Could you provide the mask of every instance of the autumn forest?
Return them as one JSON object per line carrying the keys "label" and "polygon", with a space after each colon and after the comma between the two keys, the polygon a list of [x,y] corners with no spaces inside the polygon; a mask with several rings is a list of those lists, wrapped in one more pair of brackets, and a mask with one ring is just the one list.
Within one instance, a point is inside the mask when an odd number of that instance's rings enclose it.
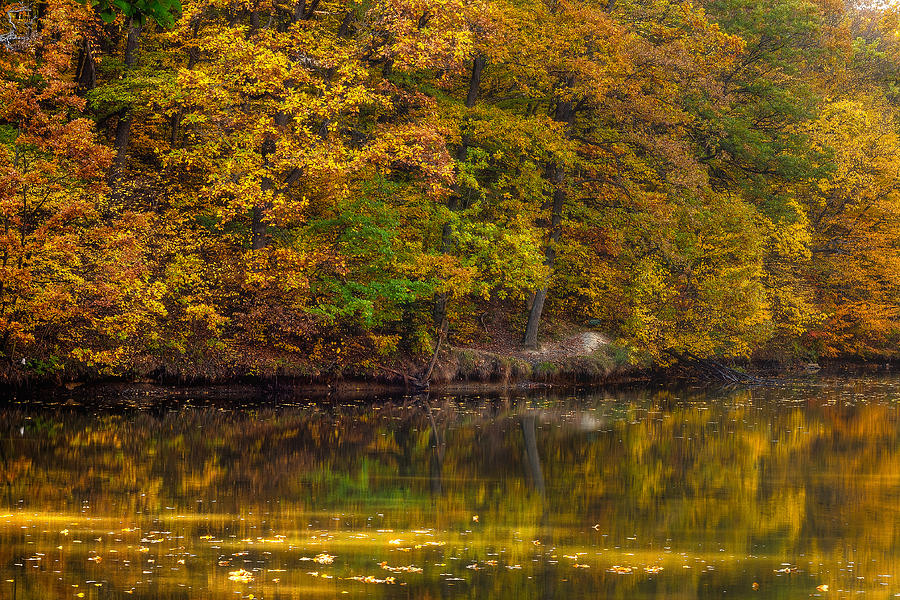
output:
{"label": "autumn forest", "polygon": [[425,364],[436,348],[529,348],[563,331],[594,330],[609,336],[634,361],[662,364],[680,355],[804,362],[832,358],[889,360],[897,355],[900,337],[900,9],[870,3],[833,0],[298,0],[38,0],[2,6],[0,25],[0,380],[11,382],[47,377],[304,375],[397,373],[403,364]]}

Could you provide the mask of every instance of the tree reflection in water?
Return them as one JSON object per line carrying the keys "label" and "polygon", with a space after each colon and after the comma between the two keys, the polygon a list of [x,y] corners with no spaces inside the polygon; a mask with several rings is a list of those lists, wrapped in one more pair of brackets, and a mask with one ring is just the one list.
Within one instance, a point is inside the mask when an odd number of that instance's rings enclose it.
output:
{"label": "tree reflection in water", "polygon": [[900,466],[896,380],[859,380],[758,390],[586,392],[571,396],[425,397],[381,400],[377,403],[289,401],[250,403],[231,409],[213,402],[62,404],[50,401],[8,405],[0,415],[0,478],[0,598],[198,598],[339,596],[525,598],[704,598],[817,595],[817,585],[884,599],[899,592]]}

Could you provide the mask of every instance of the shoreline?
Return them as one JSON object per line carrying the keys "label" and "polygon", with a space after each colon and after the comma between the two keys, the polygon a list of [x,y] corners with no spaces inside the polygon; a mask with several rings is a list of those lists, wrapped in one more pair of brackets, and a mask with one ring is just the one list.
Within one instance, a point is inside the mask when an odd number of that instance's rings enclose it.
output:
{"label": "shoreline", "polygon": [[[594,356],[574,356],[555,362],[551,370],[545,363],[527,364],[513,356],[469,349],[453,349],[452,354],[462,352],[464,357],[477,360],[460,361],[458,356],[439,361],[433,378],[425,388],[414,385],[409,374],[393,369],[368,372],[338,371],[299,374],[274,370],[267,372],[241,372],[236,369],[226,375],[220,372],[215,375],[167,371],[137,376],[66,377],[66,372],[52,377],[33,377],[11,382],[0,382],[0,397],[21,392],[81,393],[90,389],[101,391],[142,390],[149,396],[173,395],[180,391],[215,390],[215,397],[225,397],[277,393],[323,397],[333,395],[348,398],[377,395],[411,395],[427,393],[455,394],[563,389],[585,386],[598,387],[632,387],[728,383],[704,377],[675,366],[610,365]],[[780,380],[808,376],[858,376],[868,374],[895,372],[900,366],[897,361],[881,359],[842,358],[822,361],[817,370],[811,371],[799,363],[788,363],[769,360],[735,361],[730,364],[744,372],[762,377],[774,384]]]}

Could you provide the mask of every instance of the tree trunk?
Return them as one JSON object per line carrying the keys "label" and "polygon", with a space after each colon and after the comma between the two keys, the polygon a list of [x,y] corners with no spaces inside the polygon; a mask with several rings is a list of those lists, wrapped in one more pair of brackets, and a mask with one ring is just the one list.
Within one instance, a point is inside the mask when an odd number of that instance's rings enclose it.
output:
{"label": "tree trunk", "polygon": [[[259,201],[253,207],[251,213],[251,247],[255,250],[264,248],[269,244],[268,227],[266,219],[273,207],[273,201]],[[284,174],[271,173],[261,178],[260,189],[264,197],[270,193],[274,196],[286,194],[291,186],[299,180],[303,172],[299,167],[294,167]],[[277,141],[270,139],[261,143],[260,152],[264,167],[268,169],[272,166],[270,159],[277,151]],[[289,112],[279,111],[273,115],[274,124],[280,129],[288,127],[292,121]]]}
{"label": "tree trunk", "polygon": [[[545,258],[544,262],[551,274],[554,267],[557,253],[556,247],[561,235],[561,218],[566,199],[565,185],[565,168],[560,162],[552,162],[548,168],[548,177],[553,188],[551,212],[547,245],[545,249]],[[546,286],[536,291],[530,310],[523,341],[524,346],[531,348],[537,347],[539,326],[548,290]],[[554,120],[567,124],[567,132],[571,127],[574,116],[573,102],[569,101],[557,101]]]}
{"label": "tree trunk", "polygon": [[482,55],[479,54],[474,58],[472,72],[470,79],[466,102],[466,107],[469,109],[473,108],[477,100],[479,93],[481,79],[483,70],[486,64],[486,58]]}
{"label": "tree trunk", "polygon": [[[465,105],[468,110],[475,106],[479,94],[481,77],[487,60],[481,55],[477,55],[473,61],[473,66],[468,89]],[[464,130],[461,135],[461,141],[456,153],[456,158],[457,162],[462,162],[466,158],[470,140]],[[442,231],[442,249],[445,254],[449,251],[451,240],[451,231],[450,222],[444,224]],[[460,190],[458,185],[454,184],[453,188],[453,192],[448,200],[448,208],[452,211],[456,210],[459,204]]]}
{"label": "tree trunk", "polygon": [[540,320],[548,289],[545,287],[536,291],[532,300],[523,341],[524,346],[531,348],[537,348],[537,338]]}
{"label": "tree trunk", "polygon": [[267,226],[263,219],[267,208],[261,203],[253,205],[251,218],[252,220],[251,227],[252,235],[251,246],[253,250],[261,249],[267,247]]}
{"label": "tree trunk", "polygon": [[346,38],[350,36],[351,28],[354,22],[355,18],[355,12],[351,9],[346,12],[344,17],[340,25],[337,33],[338,37],[342,38]]}
{"label": "tree trunk", "polygon": [[[115,135],[115,145],[116,155],[111,176],[111,182],[118,180],[121,176],[124,168],[130,137],[131,115],[130,107],[125,107],[118,112],[118,120]],[[129,31],[126,42],[124,61],[125,73],[129,72],[136,62],[141,26],[130,21]]]}
{"label": "tree trunk", "polygon": [[77,62],[76,80],[78,91],[82,93],[93,89],[96,85],[96,62],[93,56],[90,38],[86,37],[82,41],[82,45],[79,51]]}
{"label": "tree trunk", "polygon": [[130,139],[130,130],[131,120],[130,109],[124,108],[118,114],[118,121],[116,127],[114,146],[116,150],[116,155],[114,165],[114,175],[113,180],[118,180],[121,176],[123,171]]}
{"label": "tree trunk", "polygon": [[320,0],[311,0],[307,6],[306,0],[301,0],[295,4],[294,11],[292,18],[292,22],[295,23],[302,20],[308,20],[312,18],[320,3]]}
{"label": "tree trunk", "polygon": [[[268,228],[264,218],[271,209],[271,202],[260,201],[253,206],[251,216],[251,247],[255,250],[261,249],[266,247],[268,243]],[[262,144],[261,151],[261,155],[265,166],[269,167],[269,157],[276,152],[276,145],[274,141],[268,140]],[[263,177],[261,183],[261,192],[265,195],[275,189],[274,181],[269,177]]]}
{"label": "tree trunk", "polygon": [[[172,115],[171,122],[170,144],[173,149],[179,147],[178,136],[184,115],[184,108],[180,104],[178,110]],[[188,58],[187,69],[190,70],[195,67],[199,59],[199,51],[193,47],[188,50]],[[196,17],[193,21],[192,30],[192,39],[196,39],[199,34],[199,30],[201,23],[201,16]]]}
{"label": "tree trunk", "polygon": [[[467,109],[473,108],[477,101],[480,89],[480,84],[483,70],[486,64],[485,56],[478,55],[474,58],[465,105]],[[446,294],[442,294],[436,299],[434,315],[435,323],[441,323],[446,319],[447,311],[447,299]],[[441,247],[442,253],[449,254],[452,242],[452,228],[449,221],[442,226]],[[461,135],[461,141],[456,153],[456,162],[462,162],[466,157],[470,141],[464,130]],[[460,197],[460,187],[455,183],[447,203],[448,209],[452,212],[458,209]]]}

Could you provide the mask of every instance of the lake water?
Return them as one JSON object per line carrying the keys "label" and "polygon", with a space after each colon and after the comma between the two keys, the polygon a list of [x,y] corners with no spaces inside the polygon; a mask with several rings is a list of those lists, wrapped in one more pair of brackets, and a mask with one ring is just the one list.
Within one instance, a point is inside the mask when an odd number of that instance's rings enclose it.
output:
{"label": "lake water", "polygon": [[141,388],[127,388],[94,402],[88,392],[12,402],[0,411],[0,599],[104,599],[496,598],[886,598],[900,595],[900,379],[875,378],[802,382],[753,390],[658,390],[488,395],[349,401],[240,397],[212,400],[201,391],[151,397]]}

